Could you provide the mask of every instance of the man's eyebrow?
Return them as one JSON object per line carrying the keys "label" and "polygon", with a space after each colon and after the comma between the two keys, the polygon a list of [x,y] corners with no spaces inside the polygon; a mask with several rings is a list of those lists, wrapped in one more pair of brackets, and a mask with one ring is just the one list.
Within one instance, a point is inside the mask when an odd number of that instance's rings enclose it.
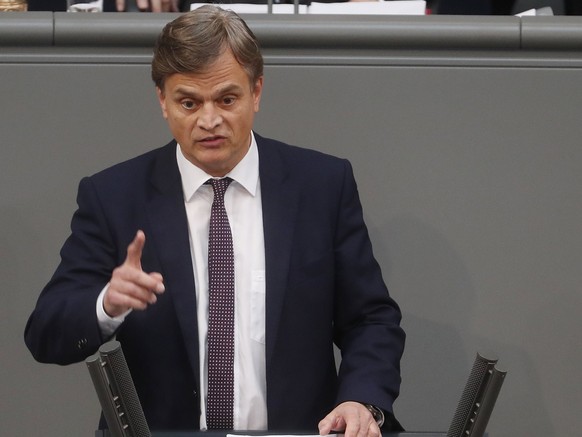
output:
{"label": "man's eyebrow", "polygon": [[178,94],[182,96],[191,96],[195,97],[199,94],[195,91],[189,88],[185,87],[178,87],[174,90],[174,94]]}

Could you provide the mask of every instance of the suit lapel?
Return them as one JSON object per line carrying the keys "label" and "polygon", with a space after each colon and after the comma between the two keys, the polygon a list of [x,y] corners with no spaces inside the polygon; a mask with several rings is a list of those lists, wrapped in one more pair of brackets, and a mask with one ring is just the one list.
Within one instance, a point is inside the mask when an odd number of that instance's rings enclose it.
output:
{"label": "suit lapel", "polygon": [[294,236],[295,222],[299,198],[297,185],[293,183],[284,162],[284,158],[275,144],[255,134],[259,153],[259,167],[263,214],[263,221],[265,245],[266,281],[266,359],[268,367],[276,344],[281,312],[284,305],[284,297],[286,288],[292,244]]}
{"label": "suit lapel", "polygon": [[148,215],[150,219],[153,235],[152,240],[161,262],[166,289],[170,291],[175,307],[178,320],[181,327],[185,345],[196,380],[199,384],[199,348],[196,312],[196,297],[189,239],[188,223],[184,203],[181,181],[175,155],[176,143],[172,142],[164,148],[154,166],[151,181],[153,185],[152,195],[148,205]]}

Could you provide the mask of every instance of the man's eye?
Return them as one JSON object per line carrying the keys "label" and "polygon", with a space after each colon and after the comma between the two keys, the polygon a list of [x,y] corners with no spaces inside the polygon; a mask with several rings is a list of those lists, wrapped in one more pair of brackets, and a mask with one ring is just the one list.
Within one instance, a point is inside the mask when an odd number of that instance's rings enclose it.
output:
{"label": "man's eye", "polygon": [[186,101],[182,101],[181,104],[184,109],[190,110],[195,108],[195,104],[194,102],[189,100],[184,100]]}
{"label": "man's eye", "polygon": [[231,96],[227,97],[224,97],[223,100],[223,104],[226,105],[232,105],[236,100],[236,98]]}

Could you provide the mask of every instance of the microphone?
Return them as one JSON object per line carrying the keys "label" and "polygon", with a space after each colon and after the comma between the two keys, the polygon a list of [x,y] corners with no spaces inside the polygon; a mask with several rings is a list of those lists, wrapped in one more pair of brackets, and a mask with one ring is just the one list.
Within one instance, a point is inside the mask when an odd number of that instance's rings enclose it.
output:
{"label": "microphone", "polygon": [[85,360],[101,405],[111,437],[152,437],[128,367],[120,343],[114,340],[102,345],[96,353]]}
{"label": "microphone", "polygon": [[477,353],[472,369],[464,389],[448,432],[446,437],[482,437],[483,435],[507,372],[496,369],[495,366],[498,360],[486,358]]}

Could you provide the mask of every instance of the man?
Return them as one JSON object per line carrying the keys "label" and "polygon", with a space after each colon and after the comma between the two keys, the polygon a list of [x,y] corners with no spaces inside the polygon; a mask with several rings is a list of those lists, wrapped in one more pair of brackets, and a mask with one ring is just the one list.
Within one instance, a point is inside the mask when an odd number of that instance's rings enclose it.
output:
{"label": "man", "polygon": [[[400,429],[391,411],[400,386],[399,362],[405,345],[398,306],[391,300],[372,252],[350,164],[344,160],[263,138],[251,131],[255,114],[259,109],[263,83],[263,61],[255,36],[237,14],[209,5],[175,19],[164,28],[153,51],[152,74],[161,108],[175,140],[167,145],[81,181],[71,234],[62,248],[60,266],[41,294],[24,332],[27,345],[38,361],[65,364],[81,361],[114,335],[121,343],[148,422],[152,429],[214,429],[215,386],[233,380],[228,409],[231,430],[316,430],[323,434],[342,429],[348,437],[379,436],[380,429]],[[227,376],[214,379],[215,311],[226,300],[233,299],[234,332],[227,341],[234,342],[233,358],[218,360],[223,365],[230,365]],[[235,265],[216,275],[215,246],[223,243],[231,248],[221,253]],[[342,350],[342,364],[336,373],[332,343]],[[220,243],[215,239],[217,221],[222,225]],[[214,290],[219,282],[223,294],[217,299]]]}

